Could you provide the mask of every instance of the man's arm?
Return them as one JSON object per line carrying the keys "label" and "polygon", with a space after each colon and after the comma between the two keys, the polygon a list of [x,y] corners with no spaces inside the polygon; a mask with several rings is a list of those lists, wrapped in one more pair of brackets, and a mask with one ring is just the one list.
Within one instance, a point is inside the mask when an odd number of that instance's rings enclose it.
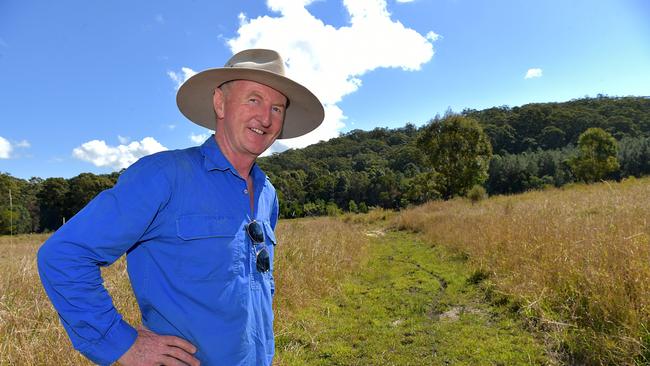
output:
{"label": "man's arm", "polygon": [[101,193],[46,241],[38,252],[38,266],[43,285],[55,308],[75,348],[95,363],[102,364],[111,364],[131,348],[138,337],[138,331],[125,322],[115,308],[101,278],[100,267],[111,264],[145,236],[158,211],[164,208],[170,197],[170,181],[158,159],[144,158],[123,173],[115,187]]}

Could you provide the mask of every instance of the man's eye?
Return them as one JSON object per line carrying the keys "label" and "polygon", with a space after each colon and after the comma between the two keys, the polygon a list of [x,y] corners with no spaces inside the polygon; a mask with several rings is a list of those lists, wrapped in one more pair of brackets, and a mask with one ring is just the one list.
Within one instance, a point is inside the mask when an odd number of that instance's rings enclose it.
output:
{"label": "man's eye", "polygon": [[250,97],[249,102],[253,103],[257,103],[258,101],[258,99],[256,98],[251,98]]}
{"label": "man's eye", "polygon": [[283,109],[279,107],[273,107],[272,110],[277,113],[282,113],[283,111]]}

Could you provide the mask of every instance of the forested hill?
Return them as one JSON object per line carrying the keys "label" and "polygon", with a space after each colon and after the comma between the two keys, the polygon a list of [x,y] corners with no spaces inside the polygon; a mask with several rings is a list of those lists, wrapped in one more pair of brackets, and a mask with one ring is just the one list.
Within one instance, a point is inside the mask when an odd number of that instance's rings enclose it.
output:
{"label": "forested hill", "polygon": [[[354,130],[339,137],[298,150],[292,150],[259,159],[259,163],[269,175],[280,196],[281,216],[285,218],[312,215],[335,214],[341,211],[364,211],[373,206],[396,209],[463,192],[441,192],[441,171],[447,163],[430,159],[418,143],[425,131],[454,116],[450,113],[444,117],[436,116],[426,125],[419,128],[411,124],[395,129],[378,128],[371,131]],[[494,154],[490,158],[487,179],[481,181],[489,194],[515,193],[550,185],[560,186],[577,180],[567,162],[575,153],[579,135],[591,127],[600,127],[618,140],[618,167],[606,177],[614,179],[650,174],[650,97],[629,97],[613,98],[600,96],[561,103],[530,104],[519,107],[497,107],[479,111],[467,109],[458,115],[478,122],[487,136]],[[101,175],[84,173],[70,179],[56,178],[22,180],[3,172],[0,176],[0,234],[54,230],[73,215],[101,190],[112,187],[119,174]],[[12,193],[11,210],[8,193],[10,189]]]}
{"label": "forested hill", "polygon": [[[565,162],[572,154],[579,135],[591,127],[600,127],[619,140],[621,168],[612,178],[650,174],[650,97],[626,97],[616,98],[600,96],[559,103],[528,104],[520,107],[497,107],[479,111],[465,110],[459,114],[477,119],[488,136],[495,155],[492,159],[486,187],[489,193],[514,193],[547,185],[559,186],[573,181],[574,177]],[[365,206],[379,206],[387,208],[398,208],[437,197],[429,185],[431,164],[416,143],[417,137],[426,126],[419,128],[407,123],[405,127],[394,129],[378,128],[371,131],[354,130],[339,137],[297,150],[291,150],[260,159],[260,164],[271,177],[282,198],[283,215],[289,217],[324,213],[338,208],[345,210],[361,209]],[[445,117],[435,116],[429,124],[440,122]]]}
{"label": "forested hill", "polygon": [[470,110],[462,111],[463,115],[476,118],[489,136],[495,153],[519,153],[529,150],[544,149],[557,149],[577,142],[579,135],[589,127],[599,127],[610,133],[618,140],[628,137],[650,136],[650,97],[631,97],[613,98],[600,96],[596,98],[588,98],[559,103],[528,104],[520,107],[495,107],[480,111]]}

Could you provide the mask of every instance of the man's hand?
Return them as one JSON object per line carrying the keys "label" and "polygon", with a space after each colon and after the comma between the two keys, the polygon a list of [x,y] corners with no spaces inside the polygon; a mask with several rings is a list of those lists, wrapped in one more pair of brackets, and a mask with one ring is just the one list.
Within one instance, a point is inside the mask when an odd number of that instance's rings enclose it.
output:
{"label": "man's hand", "polygon": [[141,326],[137,328],[138,336],[136,340],[126,353],[121,356],[117,363],[123,366],[151,366],[155,365],[176,366],[199,366],[200,362],[192,356],[196,351],[196,347],[183,339],[173,336],[161,336]]}

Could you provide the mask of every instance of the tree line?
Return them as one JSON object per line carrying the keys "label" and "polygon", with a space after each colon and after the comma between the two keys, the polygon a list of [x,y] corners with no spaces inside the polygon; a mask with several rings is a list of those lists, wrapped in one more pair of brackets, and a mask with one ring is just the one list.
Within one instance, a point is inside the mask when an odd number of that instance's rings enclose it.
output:
{"label": "tree line", "polygon": [[[585,98],[562,103],[529,104],[519,107],[499,107],[482,110],[465,110],[459,113],[448,112],[443,116],[437,115],[421,128],[411,124],[396,129],[377,128],[370,131],[354,130],[333,139],[300,149],[293,149],[257,160],[279,192],[281,218],[323,215],[334,215],[343,211],[365,212],[372,207],[398,209],[432,200],[464,196],[478,187],[490,194],[509,194],[551,186],[559,186],[578,181],[588,182],[603,179],[617,179],[650,174],[650,97],[608,97],[599,95],[595,98]],[[84,173],[72,178],[18,179],[4,172],[0,177],[0,234],[49,231],[54,230],[77,212],[98,193],[114,185],[120,174],[97,175]],[[10,205],[8,194],[10,190],[13,195]]]}

